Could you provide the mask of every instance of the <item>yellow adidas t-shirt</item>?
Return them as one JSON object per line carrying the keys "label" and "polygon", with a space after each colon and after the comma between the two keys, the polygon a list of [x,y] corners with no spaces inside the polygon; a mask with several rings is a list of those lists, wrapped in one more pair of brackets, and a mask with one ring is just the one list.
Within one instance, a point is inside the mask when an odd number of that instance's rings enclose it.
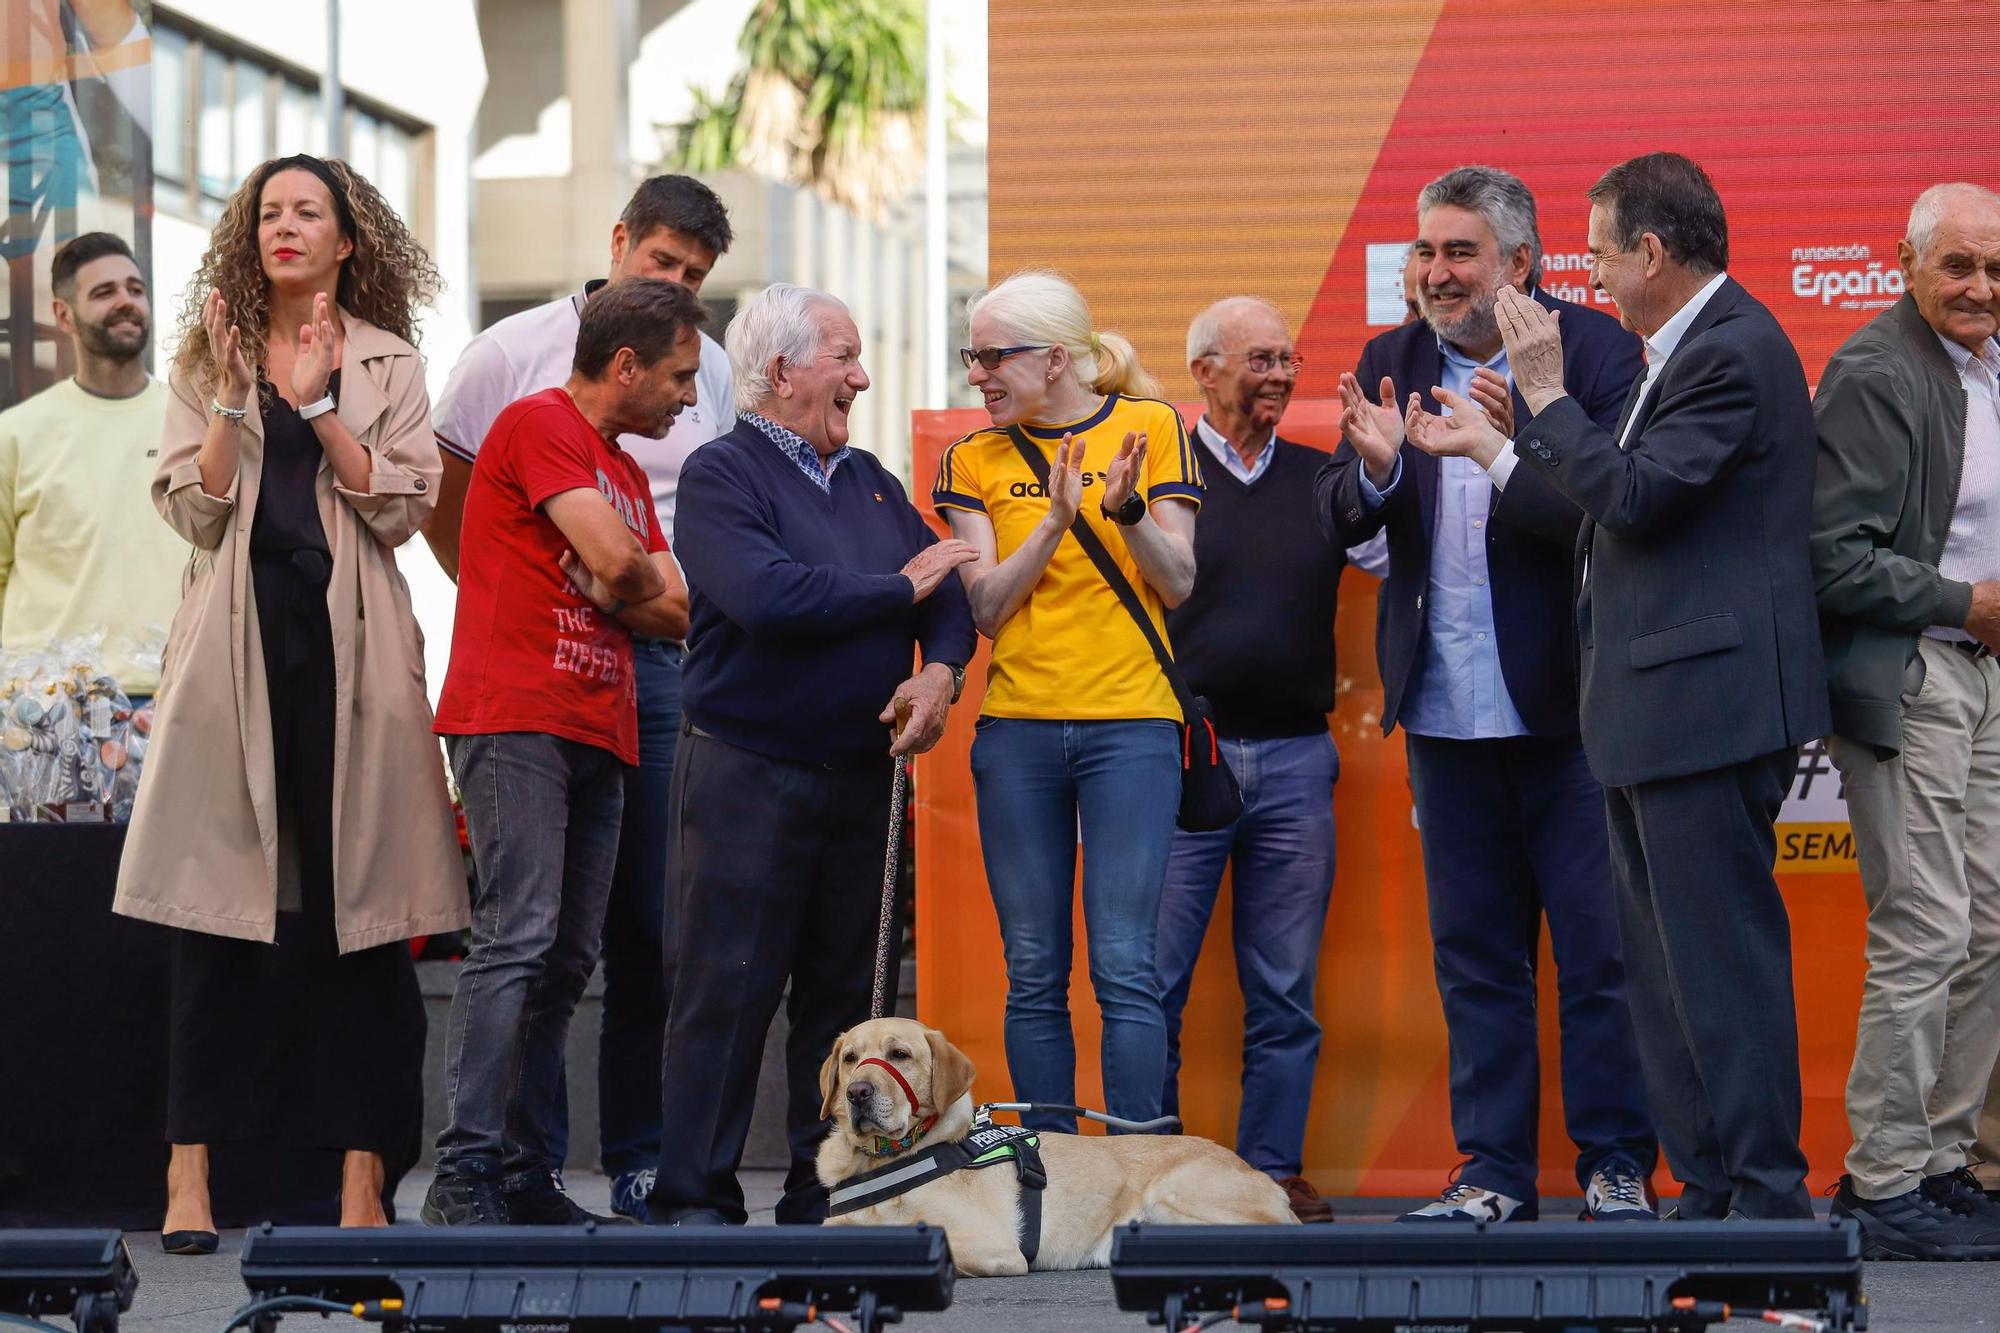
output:
{"label": "yellow adidas t-shirt", "polygon": [[[1181,719],[1181,709],[1143,634],[1075,538],[1066,534],[1025,602],[1002,627],[994,645],[982,713],[1002,717],[1051,720]],[[1147,435],[1142,488],[1149,505],[1168,496],[1199,504],[1204,489],[1195,450],[1175,409],[1163,402],[1111,394],[1097,411],[1075,423],[1023,426],[1028,439],[1051,461],[1066,432],[1084,444],[1082,513],[1134,588],[1165,642],[1164,607],[1129,552],[1122,527],[1102,515],[1101,497],[1107,469],[1130,431]],[[958,509],[987,515],[995,529],[998,559],[1006,560],[1047,516],[1049,502],[1004,429],[988,428],[970,434],[946,449],[931,497],[937,510]]]}

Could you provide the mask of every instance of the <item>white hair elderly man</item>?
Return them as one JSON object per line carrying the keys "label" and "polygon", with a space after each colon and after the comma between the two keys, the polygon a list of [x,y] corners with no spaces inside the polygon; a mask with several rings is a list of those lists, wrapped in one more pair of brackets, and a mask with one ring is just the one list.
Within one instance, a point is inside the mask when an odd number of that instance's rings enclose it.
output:
{"label": "white hair elderly man", "polygon": [[2000,1050],[2000,663],[2000,356],[2000,196],[1973,184],[1948,184],[1920,194],[1898,251],[1907,294],[1849,338],[1828,365],[1813,406],[1820,447],[1811,542],[1833,707],[1832,757],[1842,773],[1869,912],[1868,968],[1845,1104],[1854,1135],[1833,1210],[1860,1222],[1869,1256],[1931,1259],[2000,1258],[2000,1206],[1987,1199],[1968,1166],[1983,1100]]}
{"label": "white hair elderly man", "polygon": [[[746,1221],[736,1172],[749,1126],[765,1034],[789,980],[788,1129],[792,1158],[777,1222],[815,1224],[827,1214],[812,1158],[825,1133],[817,1068],[839,1032],[869,1016],[883,849],[895,755],[924,752],[938,740],[977,638],[956,568],[977,553],[963,541],[939,541],[908,501],[902,484],[870,454],[849,447],[849,412],[868,384],[858,331],[842,302],[820,291],[779,283],[750,298],[725,334],[740,415],[735,429],[696,450],[681,473],[677,551],[690,585],[689,657],[684,676],[684,719],[669,803],[677,829],[669,889],[680,913],[673,999],[663,1066],[663,1149],[650,1207],[656,1223]],[[899,700],[910,703],[910,724],[893,746],[887,726]]]}

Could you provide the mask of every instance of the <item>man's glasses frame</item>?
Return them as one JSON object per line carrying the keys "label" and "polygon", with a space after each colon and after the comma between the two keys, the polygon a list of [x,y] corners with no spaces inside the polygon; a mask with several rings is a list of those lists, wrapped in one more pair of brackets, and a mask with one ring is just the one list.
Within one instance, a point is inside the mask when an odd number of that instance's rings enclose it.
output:
{"label": "man's glasses frame", "polygon": [[1306,360],[1296,353],[1288,355],[1259,352],[1240,352],[1216,352],[1208,354],[1220,359],[1241,358],[1245,360],[1248,369],[1254,374],[1266,374],[1283,364],[1294,377],[1300,373]]}
{"label": "man's glasses frame", "polygon": [[1050,344],[979,348],[961,347],[958,352],[963,366],[969,370],[976,362],[990,372],[997,370],[1002,361],[1014,355],[1033,350],[1048,350]]}

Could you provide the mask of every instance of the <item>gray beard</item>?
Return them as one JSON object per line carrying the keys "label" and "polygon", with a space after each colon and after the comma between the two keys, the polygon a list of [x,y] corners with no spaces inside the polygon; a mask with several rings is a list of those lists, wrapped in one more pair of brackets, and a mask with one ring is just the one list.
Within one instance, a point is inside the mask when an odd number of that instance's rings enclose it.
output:
{"label": "gray beard", "polygon": [[1482,303],[1474,303],[1459,320],[1449,321],[1439,318],[1430,311],[1428,299],[1422,302],[1425,321],[1442,340],[1455,346],[1479,345],[1489,342],[1499,334],[1496,314],[1497,290]]}

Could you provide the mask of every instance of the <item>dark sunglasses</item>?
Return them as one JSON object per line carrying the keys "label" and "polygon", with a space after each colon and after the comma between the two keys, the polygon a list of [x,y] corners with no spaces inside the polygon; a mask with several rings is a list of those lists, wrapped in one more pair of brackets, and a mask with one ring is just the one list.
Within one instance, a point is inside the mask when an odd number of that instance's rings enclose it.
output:
{"label": "dark sunglasses", "polygon": [[959,348],[959,356],[964,367],[969,370],[975,361],[990,372],[996,370],[1002,361],[1009,357],[1031,350],[1046,350],[1050,345],[1020,345],[1004,347],[990,347],[975,349],[965,347]]}

